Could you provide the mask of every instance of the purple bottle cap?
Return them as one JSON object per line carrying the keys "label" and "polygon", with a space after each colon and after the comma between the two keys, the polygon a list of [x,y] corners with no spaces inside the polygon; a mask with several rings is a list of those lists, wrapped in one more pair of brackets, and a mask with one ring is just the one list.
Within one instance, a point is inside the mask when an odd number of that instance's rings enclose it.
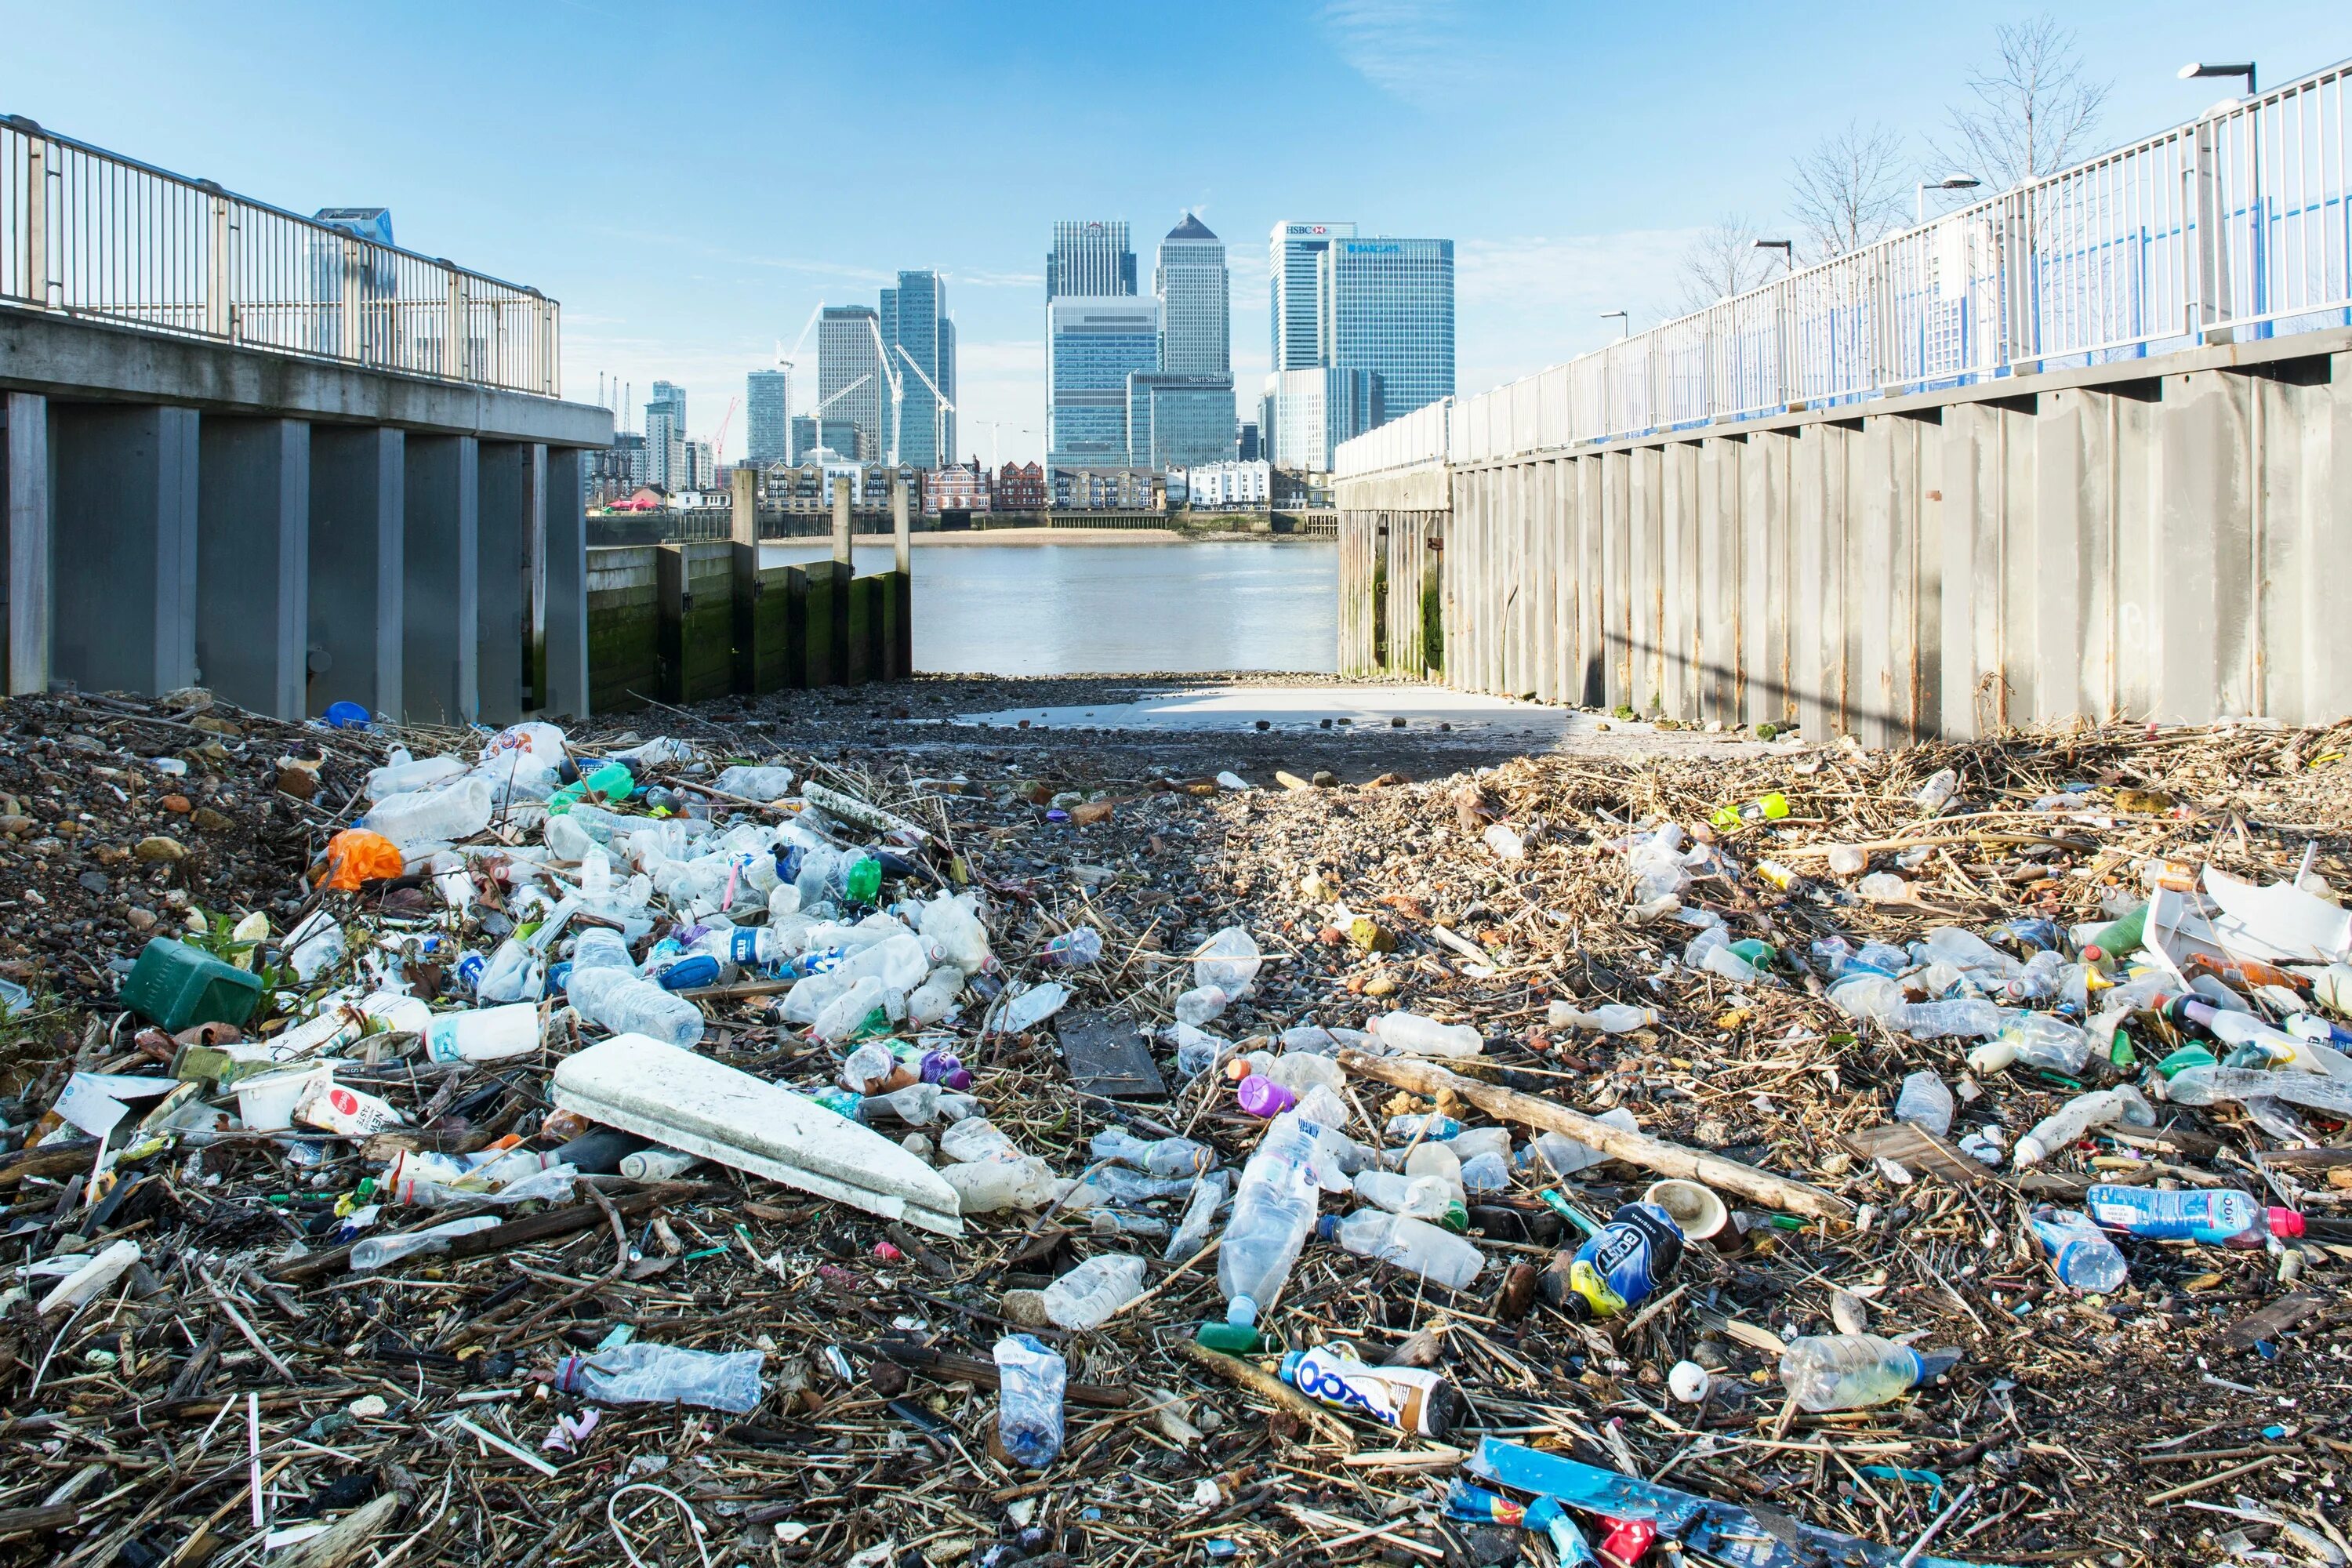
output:
{"label": "purple bottle cap", "polygon": [[1237,1089],[1237,1099],[1243,1110],[1252,1115],[1269,1119],[1297,1105],[1297,1097],[1282,1085],[1262,1075],[1254,1074],[1242,1080]]}
{"label": "purple bottle cap", "polygon": [[923,1056],[919,1069],[921,1079],[958,1092],[969,1088],[973,1077],[953,1055],[940,1051],[928,1051]]}

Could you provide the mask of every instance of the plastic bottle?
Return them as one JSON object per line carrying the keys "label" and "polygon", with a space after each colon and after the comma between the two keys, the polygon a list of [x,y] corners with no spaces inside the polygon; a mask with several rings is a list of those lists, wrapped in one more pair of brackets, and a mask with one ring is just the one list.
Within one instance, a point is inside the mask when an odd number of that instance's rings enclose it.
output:
{"label": "plastic bottle", "polygon": [[1903,1081],[1894,1110],[1894,1120],[1916,1125],[1941,1137],[1948,1132],[1955,1110],[1954,1097],[1937,1075],[1929,1069],[1912,1072]]}
{"label": "plastic bottle", "polygon": [[1403,1154],[1402,1169],[1408,1176],[1430,1176],[1441,1179],[1457,1199],[1464,1196],[1460,1159],[1448,1142],[1423,1141]]}
{"label": "plastic bottle", "polygon": [[370,802],[379,802],[399,794],[421,792],[467,773],[466,763],[453,755],[442,754],[414,761],[405,748],[395,748],[384,766],[371,770],[366,779],[365,793]]}
{"label": "plastic bottle", "polygon": [[1169,1262],[1181,1262],[1192,1257],[1206,1245],[1217,1214],[1228,1196],[1231,1185],[1229,1173],[1222,1170],[1210,1172],[1197,1179],[1188,1198],[1184,1213],[1174,1231],[1163,1257]]}
{"label": "plastic bottle", "polygon": [[2352,1086],[2320,1074],[2292,1070],[2269,1071],[2224,1067],[2192,1067],[2175,1075],[2168,1084],[2166,1096],[2172,1103],[2203,1107],[2221,1101],[2270,1098],[2319,1110],[2341,1120],[2352,1120]]}
{"label": "plastic bottle", "polygon": [[1236,1085],[1236,1100],[1241,1110],[1254,1116],[1269,1119],[1293,1110],[1298,1102],[1297,1095],[1285,1086],[1264,1075],[1250,1074]]}
{"label": "plastic bottle", "polygon": [[2084,1214],[2099,1226],[2151,1240],[2189,1240],[2244,1249],[2261,1248],[2273,1236],[2294,1240],[2305,1233],[2304,1215],[2292,1209],[2266,1206],[2235,1189],[2170,1190],[2101,1184],[2091,1186],[2084,1198]]}
{"label": "plastic bottle", "polygon": [[1088,1148],[1094,1160],[1111,1160],[1160,1177],[1191,1176],[1215,1164],[1215,1152],[1208,1146],[1183,1137],[1143,1140],[1121,1128],[1108,1128],[1094,1135]]}
{"label": "plastic bottle", "polygon": [[[1039,1158],[1024,1156],[1006,1159],[988,1159],[951,1163],[938,1167],[938,1175],[958,1193],[961,1213],[966,1215],[988,1214],[1010,1207],[1037,1207],[1053,1200],[1057,1181],[1050,1166]],[[971,1124],[968,1121],[956,1123],[955,1128]]]}
{"label": "plastic bottle", "polygon": [[1483,1041],[1476,1028],[1466,1025],[1449,1026],[1410,1012],[1400,1011],[1378,1015],[1368,1027],[1387,1051],[1396,1054],[1450,1058],[1475,1057],[1483,1053]]}
{"label": "plastic bottle", "polygon": [[1380,1259],[1452,1289],[1463,1289],[1481,1271],[1485,1259],[1478,1248],[1465,1238],[1417,1219],[1375,1208],[1360,1209],[1346,1216],[1326,1216],[1318,1225],[1318,1235],[1360,1256]]}
{"label": "plastic bottle", "polygon": [[882,980],[869,973],[855,977],[845,989],[838,991],[818,1012],[809,1026],[812,1037],[827,1041],[848,1040],[887,1032],[890,1023],[890,990]]}
{"label": "plastic bottle", "polygon": [[869,1123],[886,1113],[914,1126],[927,1126],[938,1116],[943,1090],[936,1084],[917,1082],[880,1095],[865,1097],[861,1102],[860,1119]]}
{"label": "plastic bottle", "polygon": [[538,1007],[529,1002],[434,1016],[425,1037],[426,1057],[433,1061],[489,1062],[532,1054],[540,1048],[542,1035]]}
{"label": "plastic bottle", "polygon": [[1389,1213],[1437,1223],[1455,1233],[1467,1229],[1467,1214],[1460,1194],[1440,1177],[1368,1170],[1358,1173],[1353,1179],[1353,1190],[1361,1200]]}
{"label": "plastic bottle", "polygon": [[1465,1163],[1475,1156],[1487,1153],[1507,1157],[1511,1149],[1510,1132],[1506,1129],[1497,1127],[1462,1128],[1444,1141],[1459,1160]]}
{"label": "plastic bottle", "polygon": [[1486,1195],[1507,1191],[1510,1185],[1510,1168],[1504,1156],[1489,1150],[1477,1152],[1461,1163],[1461,1179],[1466,1195]]}
{"label": "plastic bottle", "polygon": [[1227,1302],[1227,1321],[1254,1327],[1264,1305],[1272,1300],[1293,1268],[1316,1217],[1320,1190],[1312,1167],[1319,1128],[1288,1112],[1276,1117],[1244,1168],[1218,1257],[1219,1287]]}
{"label": "plastic bottle", "polygon": [[439,789],[393,795],[372,805],[362,825],[407,851],[417,846],[440,841],[457,842],[477,835],[488,826],[494,807],[492,781],[478,775],[470,775]]}
{"label": "plastic bottle", "polygon": [[2128,1088],[2093,1091],[2072,1098],[2018,1140],[2012,1152],[2012,1166],[2021,1169],[2035,1164],[2081,1139],[2091,1128],[2126,1119],[2142,1125],[2153,1125],[2154,1115],[2136,1091]]}
{"label": "plastic bottle", "polygon": [[1195,986],[1215,986],[1234,998],[1248,992],[1263,963],[1258,946],[1244,927],[1231,926],[1218,931],[1196,952],[1192,964]]}
{"label": "plastic bottle", "polygon": [[1774,790],[1748,802],[1718,807],[1712,815],[1709,822],[1717,828],[1734,829],[1742,826],[1787,818],[1791,808],[1784,794]]}
{"label": "plastic bottle", "polygon": [[1147,1263],[1141,1257],[1115,1253],[1094,1256],[1053,1281],[1043,1292],[1045,1311],[1055,1326],[1079,1331],[1097,1327],[1121,1307],[1140,1294]]}
{"label": "plastic bottle", "polygon": [[1911,897],[1909,884],[1895,873],[1883,871],[1869,874],[1860,879],[1855,885],[1855,890],[1864,900],[1873,902],[1908,902]]}
{"label": "plastic bottle", "polygon": [[1040,959],[1043,964],[1050,968],[1073,969],[1089,966],[1099,961],[1103,949],[1101,934],[1095,927],[1080,926],[1058,934],[1049,941]]}
{"label": "plastic bottle", "polygon": [[446,1253],[452,1238],[503,1224],[503,1217],[490,1213],[468,1216],[423,1229],[392,1236],[367,1237],[353,1244],[347,1265],[352,1272],[363,1273],[380,1269],[415,1255]]}
{"label": "plastic bottle", "polygon": [[2080,1074],[2090,1060],[2091,1046],[2086,1031],[2048,1013],[2011,1014],[1997,1037],[1972,1049],[1967,1058],[1972,1071],[1995,1073],[2020,1060],[2032,1067],[2073,1076]]}
{"label": "plastic bottle", "polygon": [[136,1240],[120,1237],[83,1262],[76,1270],[58,1280],[41,1300],[37,1311],[43,1316],[60,1308],[77,1307],[105,1290],[142,1260],[142,1247]]}
{"label": "plastic bottle", "polygon": [[633,971],[595,965],[583,970],[576,952],[566,994],[570,1004],[583,1018],[614,1035],[641,1034],[687,1050],[694,1047],[704,1036],[704,1017],[698,1005],[636,976]]}
{"label": "plastic bottle", "polygon": [[787,939],[772,927],[720,925],[706,932],[695,942],[693,952],[706,953],[741,968],[767,971],[793,956]]}
{"label": "plastic bottle", "polygon": [[2011,1015],[1992,1002],[1976,997],[1961,997],[1946,1000],[1903,1004],[1888,1011],[1883,1019],[1888,1026],[1921,1039],[1952,1037],[1979,1037],[2000,1034]]}
{"label": "plastic bottle", "polygon": [[549,798],[547,809],[551,816],[569,814],[575,805],[593,796],[598,802],[615,803],[627,799],[635,789],[635,777],[626,766],[618,763],[608,763],[594,772],[555,791]]}
{"label": "plastic bottle", "polygon": [[1830,992],[1830,1001],[1851,1017],[1891,1022],[1897,1013],[1907,1006],[1901,984],[1881,973],[1860,969],[1850,960],[1841,978]]}
{"label": "plastic bottle", "polygon": [[2197,996],[2183,996],[2166,1006],[2166,1016],[2175,1022],[2193,1025],[2221,1042],[2235,1046],[2257,1046],[2277,1065],[2318,1073],[2352,1082],[2352,1062],[2327,1042],[2333,1036],[2323,1027],[2306,1037],[2275,1027],[2252,1015],[2221,1007]]}
{"label": "plastic bottle", "polygon": [[630,954],[627,941],[619,932],[604,926],[589,926],[581,930],[574,942],[572,961],[575,973],[596,968],[614,968],[634,971],[635,963]]}
{"label": "plastic bottle", "polygon": [[1070,1000],[1072,994],[1068,987],[1056,982],[1047,982],[1009,995],[996,1017],[993,1027],[1000,1033],[1016,1035],[1032,1030],[1059,1011]]}
{"label": "plastic bottle", "polygon": [[713,782],[713,787],[724,793],[764,803],[775,802],[791,795],[794,780],[793,770],[788,767],[738,764],[723,769]]}
{"label": "plastic bottle", "polygon": [[2119,1249],[2091,1220],[2079,1211],[2045,1207],[2035,1209],[2031,1218],[2035,1234],[2053,1260],[2060,1282],[2087,1293],[2106,1294],[2120,1289],[2127,1278],[2127,1265]]}
{"label": "plastic bottle", "polygon": [[1178,995],[1174,1008],[1178,1024],[1197,1028],[1221,1016],[1230,1005],[1232,997],[1223,987],[1203,984],[1188,990]]}
{"label": "plastic bottle", "polygon": [[1547,1008],[1547,1022],[1549,1026],[1589,1029],[1612,1035],[1631,1032],[1652,1025],[1655,1020],[1654,1011],[1623,1004],[1609,1003],[1590,1010],[1580,1010],[1570,1002],[1554,1001]]}
{"label": "plastic bottle", "polygon": [[1215,1068],[1230,1057],[1235,1048],[1234,1042],[1200,1029],[1194,1026],[1180,1021],[1171,1026],[1166,1036],[1176,1047],[1176,1063],[1179,1072],[1189,1079]]}
{"label": "plastic bottle", "polygon": [[999,1438],[1007,1456],[1016,1463],[1036,1469],[1049,1466],[1060,1451],[1064,1437],[1064,1400],[1067,1371],[1062,1356],[1028,1333],[1001,1337],[992,1349],[1000,1377]]}
{"label": "plastic bottle", "polygon": [[921,931],[940,949],[942,962],[952,963],[968,975],[980,972],[990,962],[990,944],[983,926],[969,902],[944,891],[922,906]]}
{"label": "plastic bottle", "polygon": [[1805,1411],[1817,1414],[1876,1405],[1895,1399],[1913,1387],[1935,1380],[1962,1358],[1958,1349],[1922,1351],[1874,1335],[1805,1336],[1790,1342],[1780,1361],[1781,1384]]}
{"label": "plastic bottle", "polygon": [[1296,1093],[1303,1095],[1310,1086],[1320,1085],[1338,1093],[1345,1085],[1345,1074],[1332,1057],[1308,1053],[1297,1053],[1274,1058],[1260,1070]]}
{"label": "plastic bottle", "polygon": [[[1533,1179],[1547,1181],[1556,1176],[1563,1177],[1604,1162],[1611,1157],[1597,1149],[1556,1131],[1545,1131],[1529,1142],[1518,1159],[1519,1167]],[[1620,1106],[1602,1113],[1596,1120],[1628,1131],[1640,1131],[1638,1121],[1628,1108]]]}
{"label": "plastic bottle", "polygon": [[638,1342],[583,1355],[565,1356],[558,1364],[554,1379],[555,1391],[610,1404],[679,1403],[746,1415],[757,1407],[765,1394],[761,1368],[766,1352],[758,1350],[721,1352]]}
{"label": "plastic bottle", "polygon": [[1948,768],[1937,771],[1910,798],[1928,816],[1941,815],[1958,793],[1958,778],[1957,771]]}

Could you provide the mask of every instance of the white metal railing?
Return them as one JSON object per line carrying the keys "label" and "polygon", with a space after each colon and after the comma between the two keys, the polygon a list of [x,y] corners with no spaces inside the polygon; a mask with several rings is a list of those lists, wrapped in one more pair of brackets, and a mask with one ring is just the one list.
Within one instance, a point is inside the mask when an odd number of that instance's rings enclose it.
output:
{"label": "white metal railing", "polygon": [[1456,400],[1444,421],[1385,426],[1339,447],[1334,468],[1342,476],[1444,459],[1464,462],[1724,423],[2027,373],[2352,323],[2352,62],[2345,62],[2205,115],[1485,394]]}
{"label": "white metal railing", "polygon": [[21,117],[0,118],[0,301],[144,330],[542,395],[560,395],[560,305],[539,292],[409,252],[55,134]]}

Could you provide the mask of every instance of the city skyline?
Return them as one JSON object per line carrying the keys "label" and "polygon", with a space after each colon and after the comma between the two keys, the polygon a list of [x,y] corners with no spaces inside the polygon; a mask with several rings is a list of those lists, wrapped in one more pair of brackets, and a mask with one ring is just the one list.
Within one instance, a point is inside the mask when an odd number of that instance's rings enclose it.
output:
{"label": "city skyline", "polygon": [[[2031,6],[1954,15],[1849,6],[1792,16],[1707,5],[1684,28],[1645,28],[1635,16],[1544,9],[1458,14],[1431,3],[1203,4],[1178,16],[1112,7],[1060,16],[1052,29],[1006,27],[993,14],[886,1],[839,18],[832,48],[889,61],[899,109],[881,115],[874,74],[794,71],[793,130],[779,135],[761,88],[801,29],[791,16],[723,0],[696,8],[691,27],[644,28],[598,5],[528,0],[489,11],[423,4],[412,26],[381,27],[361,14],[257,0],[232,35],[160,0],[60,11],[0,0],[29,51],[4,105],[68,135],[166,161],[286,208],[388,207],[404,247],[536,287],[563,303],[565,393],[593,402],[601,375],[645,393],[657,376],[687,387],[689,437],[709,441],[752,370],[772,369],[818,301],[870,303],[907,267],[940,274],[958,335],[958,457],[1042,457],[1041,238],[1059,216],[1108,215],[1153,237],[1188,209],[1238,249],[1230,310],[1233,369],[1246,416],[1270,364],[1265,275],[1248,254],[1277,218],[1335,213],[1391,233],[1455,240],[1457,392],[1476,392],[1606,342],[1622,308],[1637,327],[1676,312],[1681,252],[1727,210],[1791,228],[1787,154],[1858,121],[1888,125],[1916,163],[2003,21]],[[2175,0],[2069,6],[2091,72],[2116,84],[2101,121],[2110,143],[2193,116],[2222,89],[2174,79],[2186,58],[2259,58],[2267,79],[2352,54],[2352,25],[2336,6],[2291,0],[2226,16]],[[1186,94],[1244,104],[1265,95],[1266,61],[1280,60],[1283,96],[1318,105],[1314,115],[1171,115],[1118,64],[1178,50],[1210,29],[1251,47],[1186,56]],[[631,78],[701,111],[690,138],[634,135],[599,83],[625,58]],[[350,114],[345,86],[297,62],[362,56],[409,86],[410,102],[393,122]],[[508,80],[494,62],[530,56],[547,68]],[[453,63],[441,43],[461,26],[476,43]],[[795,414],[805,414],[813,363],[795,374]],[[746,449],[739,410],[726,456]]]}

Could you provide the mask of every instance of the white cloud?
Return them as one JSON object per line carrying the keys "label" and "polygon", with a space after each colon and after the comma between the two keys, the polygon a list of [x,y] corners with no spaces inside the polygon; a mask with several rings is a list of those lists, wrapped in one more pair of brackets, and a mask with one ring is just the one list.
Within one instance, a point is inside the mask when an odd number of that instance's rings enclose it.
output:
{"label": "white cloud", "polygon": [[1699,231],[1679,228],[1564,237],[1528,237],[1456,243],[1457,384],[1464,394],[1475,393],[1598,347],[1618,334],[1618,323],[1600,319],[1603,310],[1625,310],[1635,331],[1669,318],[1675,308],[1682,254]]}
{"label": "white cloud", "polygon": [[1423,106],[1486,78],[1493,61],[1465,43],[1473,29],[1465,25],[1456,0],[1328,0],[1320,15],[1340,58],[1376,88]]}

